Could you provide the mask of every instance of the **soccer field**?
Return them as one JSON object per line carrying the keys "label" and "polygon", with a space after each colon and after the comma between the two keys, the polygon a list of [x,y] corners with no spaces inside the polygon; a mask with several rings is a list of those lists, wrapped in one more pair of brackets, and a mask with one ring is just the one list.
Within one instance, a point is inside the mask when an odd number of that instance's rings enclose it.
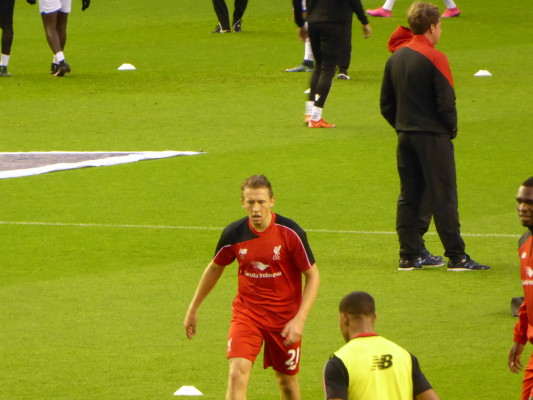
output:
{"label": "soccer field", "polygon": [[[181,385],[195,385],[207,399],[224,399],[227,375],[226,344],[232,301],[236,291],[236,265],[231,265],[200,309],[197,337],[188,341],[181,325],[200,275],[212,256],[222,227],[244,215],[240,202],[240,182],[249,175],[263,173],[272,181],[276,199],[275,211],[296,220],[307,232],[321,275],[321,290],[305,327],[300,378],[302,399],[323,399],[321,376],[325,360],[344,343],[338,328],[337,302],[350,291],[366,290],[377,299],[377,332],[405,347],[419,358],[423,371],[442,399],[518,399],[522,376],[512,375],[506,365],[515,320],[510,313],[510,298],[521,295],[516,242],[524,230],[517,219],[514,200],[519,184],[531,175],[533,28],[529,12],[521,2],[460,1],[461,17],[442,21],[443,33],[438,48],[447,54],[454,78],[460,126],[455,143],[461,225],[469,255],[493,269],[479,273],[448,273],[445,268],[409,273],[396,272],[398,247],[395,231],[395,210],[399,187],[395,158],[396,135],[379,113],[379,93],[389,34],[402,23],[409,1],[397,1],[392,18],[370,19],[374,36],[363,40],[359,22],[354,21],[351,81],[335,80],[323,114],[336,129],[309,129],[303,126],[304,100],[310,74],[281,72],[300,63],[304,52],[292,18],[290,0],[250,1],[240,34],[209,35],[217,22],[210,1],[97,0],[82,14],[80,1],[74,0],[65,54],[73,72],[63,79],[48,75],[51,58],[37,9],[19,0],[15,10],[15,36],[9,68],[13,77],[0,79],[0,152],[59,151],[206,151],[204,155],[163,159],[0,180],[0,399],[170,400]],[[247,397],[253,400],[279,399],[273,370],[263,370],[261,357],[254,367]],[[433,226],[427,236],[428,250],[441,255],[443,251]],[[122,63],[134,64],[136,71],[117,71]],[[491,71],[492,77],[473,77],[481,69]],[[379,0],[365,1],[365,9],[380,6]],[[524,362],[532,348],[526,346]]]}

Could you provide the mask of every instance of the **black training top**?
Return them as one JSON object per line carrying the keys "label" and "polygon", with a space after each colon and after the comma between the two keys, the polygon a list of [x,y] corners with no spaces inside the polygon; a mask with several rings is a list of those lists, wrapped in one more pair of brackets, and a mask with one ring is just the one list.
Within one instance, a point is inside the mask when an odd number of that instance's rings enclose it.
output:
{"label": "black training top", "polygon": [[[360,0],[307,0],[306,4],[307,10],[307,21],[311,23],[320,22],[340,22],[338,23],[349,22],[352,20],[352,13],[356,14],[360,22],[364,25],[368,24],[368,20],[364,11]],[[304,25],[304,20],[302,14],[302,0],[293,0],[294,17],[296,24],[300,27]]]}

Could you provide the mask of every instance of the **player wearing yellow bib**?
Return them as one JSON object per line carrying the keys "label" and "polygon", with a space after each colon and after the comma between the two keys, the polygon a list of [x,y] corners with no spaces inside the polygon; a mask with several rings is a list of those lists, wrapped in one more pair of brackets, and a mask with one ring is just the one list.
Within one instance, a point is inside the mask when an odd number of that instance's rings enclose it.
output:
{"label": "player wearing yellow bib", "polygon": [[324,386],[327,400],[374,400],[378,399],[395,400],[439,400],[438,396],[420,369],[417,358],[398,345],[374,333],[374,324],[376,319],[374,298],[366,292],[353,292],[345,297],[341,302],[339,307],[340,315],[340,326],[342,334],[347,343],[330,358],[325,366],[324,377]]}

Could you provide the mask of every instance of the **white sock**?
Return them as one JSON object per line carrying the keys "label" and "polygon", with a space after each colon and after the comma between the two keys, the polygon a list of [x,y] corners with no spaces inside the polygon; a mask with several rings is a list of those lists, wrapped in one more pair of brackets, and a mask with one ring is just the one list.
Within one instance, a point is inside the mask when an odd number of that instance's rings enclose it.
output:
{"label": "white sock", "polygon": [[445,3],[447,8],[449,9],[454,8],[458,7],[457,6],[453,0],[444,0]]}
{"label": "white sock", "polygon": [[307,60],[314,61],[314,56],[312,51],[310,39],[308,38],[306,38],[305,43],[304,60]]}
{"label": "white sock", "polygon": [[305,104],[305,115],[312,115],[312,113],[314,102],[312,101],[306,101]]}
{"label": "white sock", "polygon": [[395,3],[395,0],[386,0],[382,8],[387,10],[390,11],[391,11]]}
{"label": "white sock", "polygon": [[8,66],[10,56],[5,54],[1,54],[1,57],[0,66]]}
{"label": "white sock", "polygon": [[314,106],[312,107],[311,120],[315,121],[319,121],[321,119],[323,108]]}
{"label": "white sock", "polygon": [[65,59],[64,53],[61,51],[57,53],[56,54],[54,58],[57,60],[58,65],[62,60],[63,62]]}

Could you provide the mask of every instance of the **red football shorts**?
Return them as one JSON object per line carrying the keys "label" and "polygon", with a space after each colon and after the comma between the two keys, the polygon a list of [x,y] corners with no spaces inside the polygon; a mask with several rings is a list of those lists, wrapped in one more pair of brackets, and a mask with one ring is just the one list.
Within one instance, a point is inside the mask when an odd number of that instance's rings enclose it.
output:
{"label": "red football shorts", "polygon": [[533,352],[531,355],[525,371],[523,381],[522,396],[522,400],[529,400],[532,396],[533,398]]}
{"label": "red football shorts", "polygon": [[288,375],[296,375],[299,371],[301,341],[286,347],[283,343],[285,339],[282,337],[280,332],[275,332],[262,329],[258,327],[248,318],[241,316],[238,318],[232,318],[229,331],[228,338],[227,358],[244,358],[250,360],[253,364],[264,343],[264,368],[272,367],[276,371]]}

